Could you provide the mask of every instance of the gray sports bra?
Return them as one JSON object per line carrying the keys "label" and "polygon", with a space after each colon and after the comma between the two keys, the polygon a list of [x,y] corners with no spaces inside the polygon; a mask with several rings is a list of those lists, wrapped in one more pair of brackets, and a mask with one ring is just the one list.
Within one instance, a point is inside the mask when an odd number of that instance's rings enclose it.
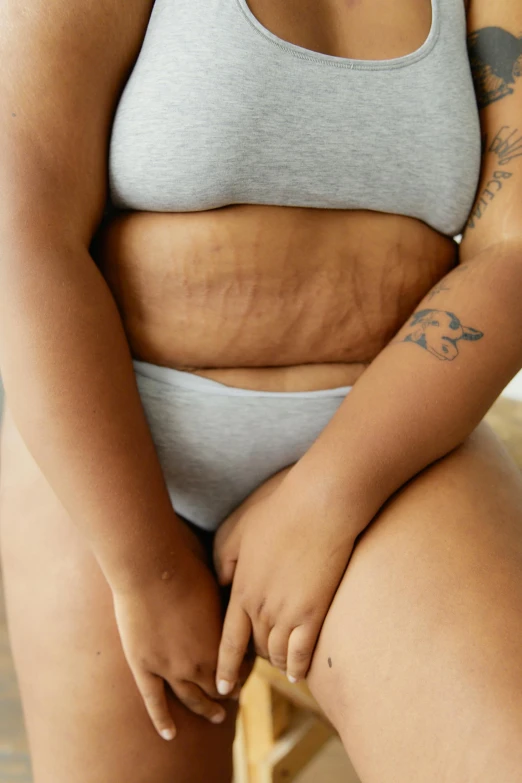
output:
{"label": "gray sports bra", "polygon": [[242,203],[339,209],[365,209],[416,217],[449,237],[461,232],[471,210],[479,178],[481,150],[480,125],[466,45],[466,18],[463,0],[432,0],[432,25],[427,39],[415,52],[388,60],[357,60],[316,52],[282,40],[259,23],[245,0],[156,0],[138,59],[123,90],[114,119],[109,152],[109,203],[119,209],[164,212],[193,212]]}

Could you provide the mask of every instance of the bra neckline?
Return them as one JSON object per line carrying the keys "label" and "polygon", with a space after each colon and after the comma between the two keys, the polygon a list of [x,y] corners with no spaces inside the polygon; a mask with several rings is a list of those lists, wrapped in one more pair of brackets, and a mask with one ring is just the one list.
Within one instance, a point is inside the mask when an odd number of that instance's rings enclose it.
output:
{"label": "bra neckline", "polygon": [[427,37],[421,45],[414,51],[399,57],[377,60],[348,58],[315,51],[287,41],[279,37],[273,33],[261,23],[251,10],[248,4],[248,0],[236,0],[236,5],[254,30],[271,43],[289,54],[301,59],[314,61],[320,64],[356,70],[384,70],[404,67],[423,59],[433,48],[438,38],[440,29],[440,19],[439,4],[441,0],[430,0],[432,16],[430,29]]}

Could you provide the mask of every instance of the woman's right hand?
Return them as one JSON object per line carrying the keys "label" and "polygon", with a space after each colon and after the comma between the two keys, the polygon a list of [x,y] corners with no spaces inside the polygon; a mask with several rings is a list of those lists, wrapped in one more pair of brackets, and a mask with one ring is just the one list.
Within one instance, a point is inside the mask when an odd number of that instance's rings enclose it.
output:
{"label": "woman's right hand", "polygon": [[[203,560],[189,547],[184,548],[175,555],[179,565],[175,570],[158,575],[157,579],[139,587],[113,591],[115,615],[125,655],[154,727],[164,739],[173,739],[177,730],[169,709],[165,684],[169,684],[176,697],[189,709],[215,723],[220,723],[227,715],[215,686],[216,665],[223,618],[219,589],[214,576]],[[230,696],[237,696],[239,689]]]}

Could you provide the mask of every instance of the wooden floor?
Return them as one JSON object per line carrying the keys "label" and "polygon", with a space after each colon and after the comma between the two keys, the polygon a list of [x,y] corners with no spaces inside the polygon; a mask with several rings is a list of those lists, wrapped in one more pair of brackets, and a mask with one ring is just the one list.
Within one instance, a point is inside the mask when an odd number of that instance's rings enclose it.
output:
{"label": "wooden floor", "polygon": [[[32,783],[29,758],[15,675],[9,648],[0,572],[0,783]],[[358,783],[356,776],[338,740],[332,740],[325,748],[310,764],[306,771],[298,778],[300,783]],[[494,405],[487,418],[502,438],[518,463],[522,467],[522,403],[500,398]]]}

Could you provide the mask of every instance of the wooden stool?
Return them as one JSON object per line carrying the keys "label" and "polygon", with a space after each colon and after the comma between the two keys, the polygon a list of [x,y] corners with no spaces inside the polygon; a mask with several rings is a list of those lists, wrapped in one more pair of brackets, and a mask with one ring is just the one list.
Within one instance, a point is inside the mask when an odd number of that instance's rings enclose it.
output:
{"label": "wooden stool", "polygon": [[234,783],[289,783],[336,732],[324,715],[309,691],[305,682],[291,684],[281,672],[262,659],[258,658],[253,671],[241,693],[237,732],[234,748]]}

